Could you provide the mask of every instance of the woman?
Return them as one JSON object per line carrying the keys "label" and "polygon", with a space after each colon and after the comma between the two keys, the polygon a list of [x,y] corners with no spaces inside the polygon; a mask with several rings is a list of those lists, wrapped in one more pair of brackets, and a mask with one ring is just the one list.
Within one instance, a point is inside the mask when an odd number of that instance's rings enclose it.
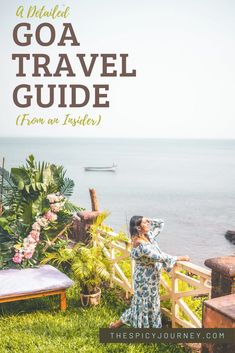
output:
{"label": "woman", "polygon": [[129,325],[136,328],[157,328],[162,327],[161,320],[159,291],[160,273],[162,267],[169,272],[177,261],[189,261],[189,256],[171,256],[161,251],[157,243],[156,238],[163,228],[164,222],[161,220],[151,220],[141,216],[133,216],[130,221],[130,232],[133,245],[131,253],[131,257],[135,260],[136,264],[133,278],[134,284],[134,295],[133,295],[130,308],[123,313],[118,321],[110,324],[110,328],[117,328],[125,324]]}

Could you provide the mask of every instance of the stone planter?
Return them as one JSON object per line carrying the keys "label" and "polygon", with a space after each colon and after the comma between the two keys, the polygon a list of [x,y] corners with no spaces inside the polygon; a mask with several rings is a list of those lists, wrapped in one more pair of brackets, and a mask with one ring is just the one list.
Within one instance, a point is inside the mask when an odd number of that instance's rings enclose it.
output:
{"label": "stone planter", "polygon": [[95,305],[93,306],[100,304],[101,293],[101,289],[99,288],[97,289],[99,289],[97,293],[93,294],[89,294],[89,295],[81,293],[80,294],[80,295],[82,306]]}

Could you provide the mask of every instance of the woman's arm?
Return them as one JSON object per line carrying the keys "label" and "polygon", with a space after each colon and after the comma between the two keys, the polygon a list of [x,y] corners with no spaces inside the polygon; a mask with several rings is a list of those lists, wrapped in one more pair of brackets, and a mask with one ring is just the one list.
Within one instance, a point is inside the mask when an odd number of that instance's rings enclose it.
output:
{"label": "woman's arm", "polygon": [[172,256],[165,253],[163,253],[165,257],[165,261],[163,262],[163,266],[167,272],[170,272],[177,261],[189,261],[190,259],[187,255],[183,256]]}
{"label": "woman's arm", "polygon": [[165,253],[163,252],[161,252],[164,258],[163,264],[163,268],[168,272],[170,272],[178,260],[178,257],[177,256],[173,256]]}
{"label": "woman's arm", "polygon": [[141,241],[143,242],[139,242],[139,245],[135,248],[133,248],[131,253],[132,258],[136,260],[142,257],[146,257],[150,259],[154,262],[158,262],[162,263],[167,272],[171,271],[171,270],[178,260],[179,261],[189,261],[189,257],[187,256],[174,256],[167,254],[163,252],[157,247],[150,243]]}
{"label": "woman's arm", "polygon": [[164,221],[161,219],[149,219],[150,223],[150,229],[148,234],[151,239],[155,238],[163,229],[164,225]]}
{"label": "woman's arm", "polygon": [[[160,249],[152,244],[148,242],[141,242],[138,244],[140,245],[133,249],[132,250],[132,256],[134,259],[138,259],[142,257],[146,257],[150,259],[154,262],[159,262],[163,263],[168,260],[171,256],[160,251]],[[174,259],[174,261],[177,261],[177,257],[175,255],[175,257],[172,256]]]}

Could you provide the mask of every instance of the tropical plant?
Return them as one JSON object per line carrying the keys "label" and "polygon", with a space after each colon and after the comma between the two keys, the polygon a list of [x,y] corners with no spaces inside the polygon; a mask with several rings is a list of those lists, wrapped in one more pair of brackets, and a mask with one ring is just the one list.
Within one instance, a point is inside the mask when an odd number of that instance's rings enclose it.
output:
{"label": "tropical plant", "polygon": [[[123,240],[127,241],[127,239],[123,233],[121,233],[115,237],[109,236],[108,237],[107,232],[111,232],[113,229],[103,224],[103,222],[110,213],[103,211],[96,219],[91,226],[89,231],[91,236],[88,244],[77,243],[73,248],[67,246],[58,250],[57,252],[51,252],[46,254],[45,259],[43,259],[41,263],[47,263],[49,262],[57,266],[67,270],[69,268],[72,272],[74,278],[80,288],[82,293],[87,294],[92,294],[97,292],[102,280],[109,280],[112,267],[112,261],[107,256],[106,246],[113,241]],[[102,241],[100,241],[99,237],[100,233],[106,237],[102,237]]]}
{"label": "tropical plant", "polygon": [[94,245],[98,243],[100,239],[100,235],[102,238],[103,245],[108,246],[113,241],[120,241],[129,244],[129,239],[123,231],[121,231],[118,233],[114,233],[112,227],[108,226],[103,223],[105,219],[111,214],[107,211],[103,211],[103,212],[99,214],[92,224],[89,229],[89,232],[91,236],[90,242]]}
{"label": "tropical plant", "polygon": [[[12,168],[10,173],[6,169],[0,168],[0,182],[1,198],[3,205],[3,212],[0,218],[0,268],[10,267],[14,265],[13,257],[17,251],[19,256],[15,258],[17,266],[34,266],[41,260],[45,243],[49,242],[71,222],[72,212],[82,210],[70,202],[67,198],[73,194],[74,182],[65,176],[66,172],[62,166],[57,166],[53,164],[36,162],[32,154],[26,161],[26,165],[16,168]],[[24,262],[21,257],[24,251],[23,243],[33,238],[28,236],[34,231],[35,225],[39,219],[47,219],[48,222],[38,225],[36,231],[40,231],[40,243],[37,239],[37,248],[27,254],[28,258],[24,256]],[[34,232],[33,235],[38,238],[39,235]],[[54,197],[51,203],[50,196]],[[61,198],[60,202],[56,200]]]}
{"label": "tropical plant", "polygon": [[46,257],[40,262],[43,264],[50,262],[58,267],[69,269],[72,271],[72,275],[74,279],[78,285],[80,289],[83,294],[91,294],[96,293],[100,284],[102,280],[108,280],[110,277],[111,264],[105,255],[101,247],[97,246],[88,247],[88,246],[81,243],[77,243],[73,248],[66,247],[58,250],[57,252],[47,253]]}
{"label": "tropical plant", "polygon": [[[66,172],[62,166],[57,166],[53,164],[42,162],[37,163],[33,155],[30,155],[26,161],[26,165],[16,168],[12,168],[10,173],[6,170],[0,167],[0,174],[1,178],[0,185],[0,190],[2,190],[2,199],[4,211],[4,214],[8,216],[9,214],[25,224],[31,224],[38,213],[42,213],[48,206],[47,195],[58,192],[66,197],[70,197],[73,193],[74,183],[71,179],[65,177]],[[75,206],[67,200],[64,206],[64,209],[70,212],[79,210],[81,209]]]}

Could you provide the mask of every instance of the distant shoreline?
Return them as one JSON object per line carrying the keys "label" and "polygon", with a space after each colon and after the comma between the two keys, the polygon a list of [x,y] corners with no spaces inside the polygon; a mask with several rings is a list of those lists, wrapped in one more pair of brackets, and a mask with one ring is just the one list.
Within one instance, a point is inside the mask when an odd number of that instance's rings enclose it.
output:
{"label": "distant shoreline", "polygon": [[69,139],[76,140],[80,139],[105,140],[149,140],[170,141],[188,141],[186,142],[193,141],[235,141],[235,137],[233,138],[169,138],[147,137],[100,137],[94,136],[96,137],[90,136],[85,137],[83,136],[59,136],[55,137],[54,135],[52,136],[0,136],[0,143],[2,139],[48,139],[52,140],[65,139]]}

